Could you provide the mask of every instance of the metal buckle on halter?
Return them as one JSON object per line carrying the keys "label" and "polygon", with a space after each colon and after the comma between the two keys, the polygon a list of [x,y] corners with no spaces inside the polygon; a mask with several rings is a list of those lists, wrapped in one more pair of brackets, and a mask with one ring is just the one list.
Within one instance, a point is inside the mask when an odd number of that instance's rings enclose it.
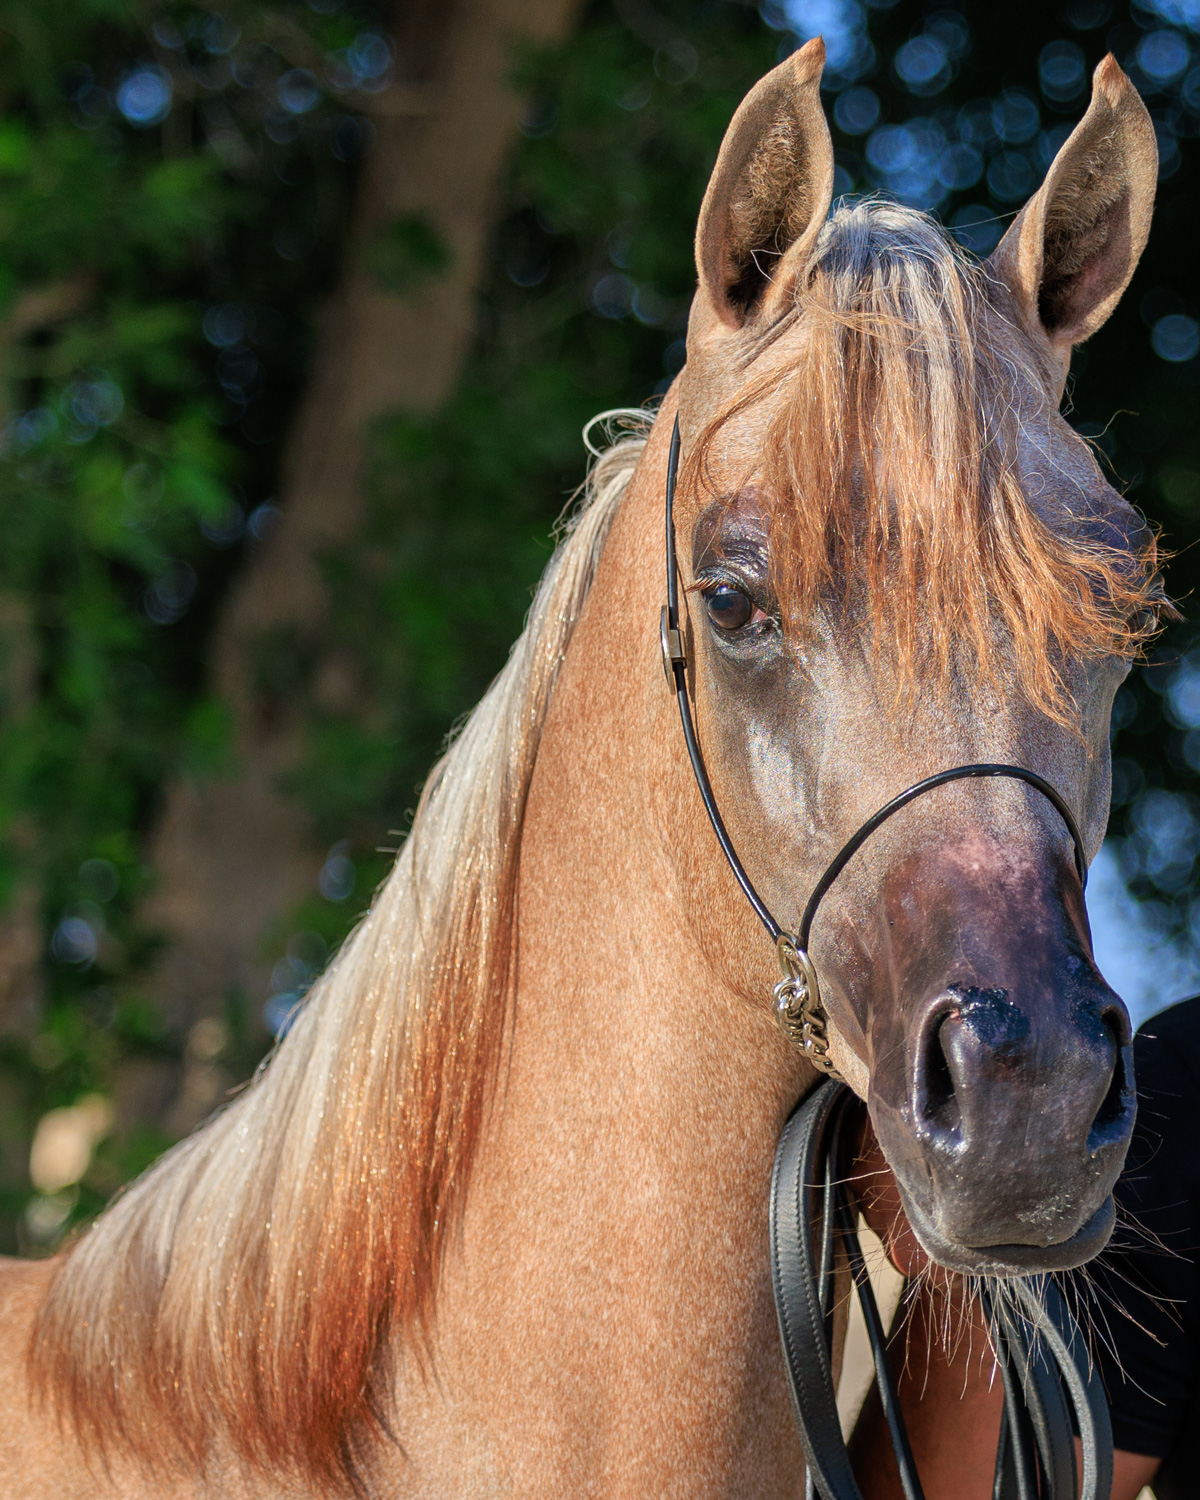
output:
{"label": "metal buckle on halter", "polygon": [[784,1034],[817,1069],[835,1078],[841,1077],[828,1054],[827,1016],[821,1003],[819,983],[814,965],[806,952],[798,946],[793,936],[784,930],[777,939],[777,954],[783,977],[773,988],[775,1018]]}
{"label": "metal buckle on halter", "polygon": [[675,665],[686,666],[686,655],[680,630],[671,626],[670,619],[670,605],[664,605],[661,612],[660,623],[660,636],[663,665],[668,684],[674,693],[677,687],[674,671]]}

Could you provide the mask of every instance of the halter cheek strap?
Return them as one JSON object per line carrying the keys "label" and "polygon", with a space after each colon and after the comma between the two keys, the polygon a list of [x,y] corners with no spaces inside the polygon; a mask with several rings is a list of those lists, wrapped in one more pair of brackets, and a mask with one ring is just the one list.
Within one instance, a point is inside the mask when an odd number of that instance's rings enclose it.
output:
{"label": "halter cheek strap", "polygon": [[883,823],[922,794],[956,780],[999,777],[1020,780],[1045,796],[1062,818],[1073,840],[1075,863],[1082,885],[1087,881],[1086,847],[1071,809],[1054,786],[1033,770],[1003,763],[971,763],[947,769],[911,785],[869,817],[835,855],[813,889],[794,935],[778,922],[750,880],[721,817],[697,738],[687,682],[687,658],[680,623],[678,576],[673,510],[681,443],[677,416],[670,445],[665,502],[666,560],[666,602],[661,612],[660,629],[664,670],[678,703],[685,744],[704,806],[723,853],[741,889],[775,945],[782,977],[773,990],[775,1017],[784,1032],[814,1066],[833,1077],[839,1076],[828,1052],[828,1018],[822,1003],[818,974],[808,951],[812,924],[825,895],[858,849]]}

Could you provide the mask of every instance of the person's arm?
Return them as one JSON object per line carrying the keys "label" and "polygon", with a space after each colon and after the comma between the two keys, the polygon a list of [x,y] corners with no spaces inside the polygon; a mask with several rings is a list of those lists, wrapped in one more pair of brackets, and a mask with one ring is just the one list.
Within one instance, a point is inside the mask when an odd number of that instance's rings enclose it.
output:
{"label": "person's arm", "polygon": [[[964,1278],[929,1265],[906,1220],[893,1179],[868,1127],[855,1173],[863,1216],[883,1241],[897,1270],[918,1282],[905,1293],[889,1343],[900,1404],[926,1500],[992,1500],[998,1438],[1003,1405],[1003,1390],[979,1304],[968,1296]],[[864,1500],[905,1500],[876,1387],[872,1385],[849,1443],[851,1458]],[[1111,1500],[1134,1500],[1154,1478],[1160,1458],[1117,1450]]]}
{"label": "person's arm", "polygon": [[[968,1310],[962,1306],[960,1278],[955,1290],[925,1285],[907,1298],[897,1321],[893,1358],[902,1410],[926,1500],[992,1500],[998,1436],[1004,1397],[977,1302]],[[850,1441],[852,1461],[864,1500],[904,1500],[878,1393],[873,1385]],[[1114,1480],[1110,1500],[1134,1500],[1153,1479],[1160,1462],[1159,1458],[1118,1450],[1114,1456]],[[949,1330],[949,1355],[942,1330]]]}
{"label": "person's arm", "polygon": [[1152,1484],[1162,1460],[1158,1457],[1134,1453],[1124,1450],[1116,1450],[1114,1454],[1114,1478],[1110,1500],[1135,1500],[1145,1486]]}
{"label": "person's arm", "polygon": [[[996,1453],[1004,1395],[980,1307],[967,1295],[965,1279],[931,1265],[908,1224],[894,1179],[866,1119],[853,1178],[862,1215],[882,1241],[895,1268],[910,1279],[888,1342],[903,1416],[927,1500],[992,1500]],[[872,1384],[849,1443],[853,1466],[865,1500],[905,1500],[876,1386]]]}

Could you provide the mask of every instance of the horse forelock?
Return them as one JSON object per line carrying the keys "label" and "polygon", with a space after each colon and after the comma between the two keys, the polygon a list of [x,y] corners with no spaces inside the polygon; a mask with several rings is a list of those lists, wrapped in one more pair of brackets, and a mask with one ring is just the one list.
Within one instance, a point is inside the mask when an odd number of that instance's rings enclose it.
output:
{"label": "horse forelock", "polygon": [[317,1492],[362,1491],[377,1444],[387,1436],[394,1342],[404,1334],[406,1358],[425,1359],[445,1241],[460,1211],[505,1037],[512,991],[518,858],[525,802],[550,694],[612,519],[645,443],[641,436],[616,442],[593,468],[586,500],[544,575],[524,630],[505,667],[429,779],[405,846],[369,912],[310,996],[292,1029],[248,1089],[129,1188],[62,1260],[29,1349],[34,1381],[92,1448],[137,1456],[151,1471],[197,1469],[230,1454],[250,1466],[292,1476]]}
{"label": "horse forelock", "polygon": [[[1104,522],[1119,503],[1082,446],[1061,423],[1034,343],[1020,327],[1003,289],[928,216],[893,203],[870,200],[842,208],[824,225],[811,273],[784,319],[787,357],[776,357],[707,423],[685,470],[684,482],[717,493],[730,488],[713,474],[715,441],[729,422],[762,418],[755,476],[771,507],[773,572],[787,630],[797,633],[828,607],[868,623],[875,647],[886,650],[903,684],[938,690],[962,680],[1012,683],[1034,704],[1064,724],[1074,719],[1063,663],[1136,653],[1162,600],[1155,542],[1145,528],[1130,541]],[[1031,457],[1039,471],[1037,496],[1022,485]],[[1136,533],[1139,519],[1128,511],[1116,530]]]}

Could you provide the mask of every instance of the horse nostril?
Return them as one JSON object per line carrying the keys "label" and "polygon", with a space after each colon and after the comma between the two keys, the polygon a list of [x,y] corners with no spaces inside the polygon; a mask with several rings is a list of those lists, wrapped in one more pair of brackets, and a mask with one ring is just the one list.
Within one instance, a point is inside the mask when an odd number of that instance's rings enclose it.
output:
{"label": "horse nostril", "polygon": [[1113,1063],[1107,1089],[1089,1132],[1088,1149],[1094,1153],[1126,1132],[1133,1090],[1128,1063],[1130,1030],[1127,1016],[1123,1009],[1109,1008],[1102,1017],[1105,1030],[1112,1044]]}
{"label": "horse nostril", "polygon": [[943,1042],[944,1026],[954,1012],[940,1007],[927,1019],[917,1060],[914,1099],[918,1124],[945,1136],[957,1138],[961,1125],[961,1108],[952,1070]]}

